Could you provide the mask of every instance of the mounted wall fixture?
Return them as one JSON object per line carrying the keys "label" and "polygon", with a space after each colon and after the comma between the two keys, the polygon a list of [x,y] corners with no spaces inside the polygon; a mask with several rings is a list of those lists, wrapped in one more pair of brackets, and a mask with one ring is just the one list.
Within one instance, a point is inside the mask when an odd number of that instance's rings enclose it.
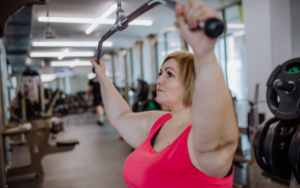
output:
{"label": "mounted wall fixture", "polygon": [[23,8],[25,6],[23,5],[38,4],[45,4],[49,1],[47,0],[20,0],[6,1],[2,0],[4,1],[0,1],[0,38],[2,38],[4,34],[5,28],[9,17],[19,10]]}

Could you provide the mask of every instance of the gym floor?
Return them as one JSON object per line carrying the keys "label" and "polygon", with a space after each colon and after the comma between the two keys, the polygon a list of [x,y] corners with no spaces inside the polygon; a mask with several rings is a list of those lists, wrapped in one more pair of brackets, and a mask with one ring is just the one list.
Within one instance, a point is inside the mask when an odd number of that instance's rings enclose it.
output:
{"label": "gym floor", "polygon": [[[123,188],[127,187],[123,180],[122,173],[123,164],[127,157],[131,153],[131,149],[125,142],[118,139],[119,134],[109,123],[107,119],[105,121],[105,125],[101,127],[95,123],[97,121],[97,117],[92,114],[87,114],[83,116],[76,115],[67,117],[66,119],[67,125],[67,130],[58,134],[59,135],[58,139],[76,138],[80,143],[72,151],[49,155],[45,156],[42,162],[45,173],[43,177],[35,178],[35,174],[10,178],[8,184],[10,188],[100,188]],[[28,150],[26,146],[14,146],[11,154],[12,162],[12,167],[29,164],[30,162]]]}
{"label": "gym floor", "polygon": [[[107,119],[105,119],[105,124],[102,128],[96,124],[97,118],[94,114],[86,114],[84,115],[74,115],[66,117],[67,130],[58,134],[58,139],[76,138],[81,143],[75,147],[75,149],[69,152],[64,152],[56,154],[48,155],[43,159],[42,163],[45,173],[43,177],[36,178],[35,174],[31,174],[23,176],[14,177],[9,179],[9,188],[123,188],[127,187],[123,180],[122,173],[123,164],[127,157],[131,152],[131,148],[123,141],[119,140],[119,133],[112,127]],[[13,146],[11,156],[12,167],[21,166],[26,165],[30,163],[29,154],[26,145],[22,146]],[[235,167],[235,182],[240,183],[244,183],[245,179],[245,170]],[[265,188],[285,188],[289,187],[272,181],[271,185]]]}

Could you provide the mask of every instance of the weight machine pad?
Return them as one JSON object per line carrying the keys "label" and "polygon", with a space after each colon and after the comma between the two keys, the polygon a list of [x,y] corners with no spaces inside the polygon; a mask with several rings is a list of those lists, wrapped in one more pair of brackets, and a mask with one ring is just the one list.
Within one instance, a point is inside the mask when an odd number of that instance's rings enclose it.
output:
{"label": "weight machine pad", "polygon": [[75,146],[75,145],[79,144],[79,141],[75,139],[68,139],[70,140],[58,141],[57,140],[56,146],[59,147],[71,146]]}

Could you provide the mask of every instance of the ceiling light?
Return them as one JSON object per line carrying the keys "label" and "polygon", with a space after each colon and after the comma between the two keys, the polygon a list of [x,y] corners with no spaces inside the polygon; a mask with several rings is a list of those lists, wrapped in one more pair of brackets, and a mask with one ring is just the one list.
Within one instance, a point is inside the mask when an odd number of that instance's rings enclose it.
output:
{"label": "ceiling light", "polygon": [[101,20],[104,20],[105,19],[117,9],[117,4],[115,3],[101,15],[88,29],[86,29],[85,33],[88,35],[89,34],[100,24]]}
{"label": "ceiling light", "polygon": [[[91,57],[95,55],[96,54],[92,51],[86,51],[82,52],[68,52],[64,54],[64,57]],[[57,57],[61,55],[63,53],[61,52],[31,52],[30,55],[30,57]]]}
{"label": "ceiling light", "polygon": [[58,60],[62,60],[64,57],[69,51],[68,47],[67,49],[66,49],[58,56]]}
{"label": "ceiling light", "polygon": [[181,47],[182,46],[181,42],[169,42],[168,45],[170,47]]}
{"label": "ceiling light", "polygon": [[[34,41],[32,44],[32,46],[37,47],[98,47],[98,42],[75,42],[61,41],[53,42],[55,41],[48,42],[50,41]],[[113,43],[111,42],[104,42],[103,45],[103,47],[109,47],[113,46]]]}
{"label": "ceiling light", "polygon": [[56,80],[56,74],[41,74],[41,81],[44,82],[50,82],[54,80],[55,78]]}
{"label": "ceiling light", "polygon": [[74,61],[52,61],[50,64],[51,67],[72,67],[72,68],[76,66],[92,66],[91,62],[89,61],[82,61],[76,60]]}
{"label": "ceiling light", "polygon": [[245,27],[245,25],[240,23],[227,23],[227,28],[230,29],[244,29]]}
{"label": "ceiling light", "polygon": [[41,22],[46,22],[63,23],[93,23],[98,19],[90,18],[77,18],[61,17],[38,17],[38,21]]}
{"label": "ceiling light", "polygon": [[[49,22],[60,23],[76,23],[80,24],[81,23],[86,24],[93,23],[97,21],[97,19],[91,18],[77,18],[59,17],[49,17]],[[154,23],[150,20],[134,20],[130,22],[129,25],[139,25],[146,26],[150,26]],[[104,20],[99,20],[99,24],[108,24],[112,25],[115,24],[115,19],[102,19]],[[48,22],[48,17],[39,17],[38,20],[40,22]]]}
{"label": "ceiling light", "polygon": [[232,36],[236,37],[240,36],[245,35],[245,30],[239,30],[241,31],[237,31],[233,33],[232,32]]}
{"label": "ceiling light", "polygon": [[88,79],[92,79],[96,77],[96,74],[94,73],[89,73],[87,76]]}

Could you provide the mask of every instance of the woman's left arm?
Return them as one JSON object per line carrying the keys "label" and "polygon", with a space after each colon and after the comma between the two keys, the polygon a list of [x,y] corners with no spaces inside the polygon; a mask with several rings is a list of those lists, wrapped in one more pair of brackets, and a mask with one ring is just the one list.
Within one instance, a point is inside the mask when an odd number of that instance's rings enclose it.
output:
{"label": "woman's left arm", "polygon": [[236,151],[238,139],[238,128],[232,100],[229,90],[226,85],[223,74],[214,54],[214,46],[217,39],[212,39],[206,36],[203,30],[195,31],[190,31],[188,26],[192,24],[194,25],[201,21],[205,21],[210,18],[218,18],[218,12],[201,2],[195,0],[191,0],[184,6],[177,6],[176,15],[183,35],[188,44],[190,44],[194,52],[195,70],[196,75],[194,96],[192,106],[192,135],[194,152],[202,172],[212,177],[222,177],[226,175],[231,168],[234,152]]}

